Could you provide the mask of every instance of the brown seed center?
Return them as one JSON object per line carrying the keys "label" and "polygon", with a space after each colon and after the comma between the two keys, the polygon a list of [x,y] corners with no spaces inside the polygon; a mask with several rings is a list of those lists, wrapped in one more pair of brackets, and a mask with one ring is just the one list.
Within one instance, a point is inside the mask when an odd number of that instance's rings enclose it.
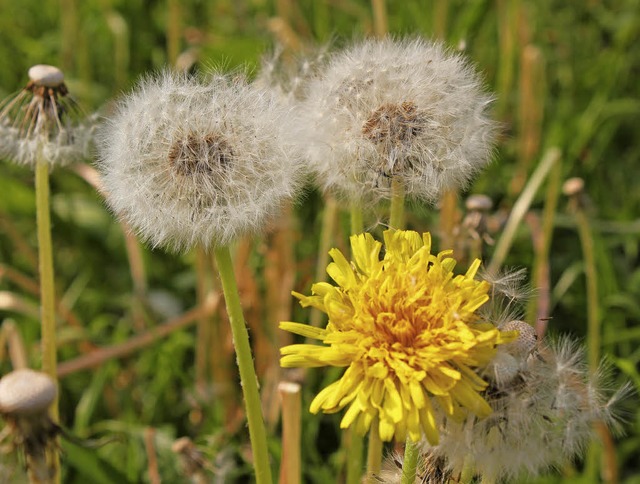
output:
{"label": "brown seed center", "polygon": [[371,116],[365,122],[362,129],[362,134],[371,141],[377,144],[387,144],[398,145],[408,141],[420,133],[422,128],[419,124],[419,114],[416,105],[412,102],[406,101],[401,104],[395,104],[387,103],[382,105],[372,112]]}
{"label": "brown seed center", "polygon": [[229,166],[233,158],[233,152],[229,144],[223,138],[216,134],[209,134],[203,137],[191,134],[185,138],[176,141],[170,149],[168,157],[172,167],[177,174],[183,176],[192,176],[198,174],[209,175]]}

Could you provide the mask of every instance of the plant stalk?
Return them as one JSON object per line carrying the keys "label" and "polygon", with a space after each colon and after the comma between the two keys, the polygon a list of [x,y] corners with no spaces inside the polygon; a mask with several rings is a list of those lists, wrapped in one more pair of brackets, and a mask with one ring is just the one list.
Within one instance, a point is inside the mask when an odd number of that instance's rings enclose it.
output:
{"label": "plant stalk", "polygon": [[[51,232],[49,174],[49,165],[41,159],[41,153],[39,153],[35,171],[36,212],[39,259],[40,293],[41,309],[41,331],[42,369],[47,374],[57,383],[57,357],[55,305],[55,290]],[[53,473],[52,482],[60,483],[60,465],[58,452],[54,452],[51,465]],[[54,423],[59,421],[58,398],[57,394],[50,408],[50,413]]]}
{"label": "plant stalk", "polygon": [[266,432],[262,412],[257,377],[255,371],[248,333],[244,318],[232,264],[231,254],[227,245],[214,250],[216,263],[220,277],[230,323],[245,404],[251,443],[253,454],[256,480],[257,484],[272,484],[272,480],[268,454]]}
{"label": "plant stalk", "polygon": [[395,178],[393,178],[391,186],[391,199],[390,212],[389,225],[391,229],[400,230],[404,229],[404,205],[405,193],[403,184]]}

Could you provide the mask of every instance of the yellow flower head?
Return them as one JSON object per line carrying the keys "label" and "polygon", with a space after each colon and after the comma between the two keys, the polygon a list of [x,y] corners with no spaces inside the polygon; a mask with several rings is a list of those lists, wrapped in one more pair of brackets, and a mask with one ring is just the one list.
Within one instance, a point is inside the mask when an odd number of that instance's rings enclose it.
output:
{"label": "yellow flower head", "polygon": [[294,322],[280,322],[281,329],[320,340],[327,345],[294,344],[281,349],[283,367],[310,367],[329,366],[348,367],[342,377],[322,390],[311,403],[311,412],[335,413],[349,405],[340,425],[344,429],[354,424],[359,432],[365,433],[377,416],[379,436],[385,441],[405,439],[407,435],[416,442],[424,433],[431,444],[438,444],[438,433],[433,403],[437,403],[447,416],[462,417],[469,410],[479,417],[486,417],[492,410],[480,393],[487,385],[473,369],[487,365],[494,356],[496,345],[509,341],[517,334],[501,332],[490,323],[481,321],[475,311],[488,300],[489,283],[473,279],[481,263],[476,259],[465,275],[453,275],[456,262],[447,250],[432,256],[430,233],[420,236],[417,232],[388,230],[384,234],[386,251],[380,259],[382,245],[369,234],[351,236],[351,244],[354,261],[350,264],[338,249],[329,251],[333,261],[326,270],[338,286],[325,283],[313,284],[311,297],[295,293],[303,306],[313,306],[328,314],[329,321],[325,330]]}

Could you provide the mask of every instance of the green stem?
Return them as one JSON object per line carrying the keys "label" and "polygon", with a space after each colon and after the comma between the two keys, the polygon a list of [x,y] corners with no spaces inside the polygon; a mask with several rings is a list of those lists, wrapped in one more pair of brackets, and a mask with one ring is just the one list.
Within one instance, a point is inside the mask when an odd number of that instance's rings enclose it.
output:
{"label": "green stem", "polygon": [[392,229],[402,230],[404,227],[404,202],[405,196],[404,187],[401,182],[394,178],[392,178],[391,191],[391,201],[390,210],[389,227]]}
{"label": "green stem", "polygon": [[401,484],[415,484],[417,469],[420,455],[418,444],[413,442],[409,438],[406,443],[402,469]]}
{"label": "green stem", "polygon": [[378,431],[379,425],[379,420],[376,416],[371,424],[371,428],[369,432],[369,440],[367,456],[367,473],[369,478],[380,473],[383,449],[383,445]]}
{"label": "green stem", "polygon": [[[316,264],[314,281],[318,282],[322,282],[326,280],[326,269],[329,258],[328,253],[329,253],[335,232],[336,223],[338,212],[338,206],[336,200],[332,197],[328,196],[325,201],[325,205],[322,217],[322,226]],[[324,313],[316,308],[312,308],[310,319],[310,324],[315,327],[319,327],[322,322]],[[307,343],[312,342],[309,339]]]}
{"label": "green stem", "polygon": [[258,382],[254,367],[248,333],[243,314],[232,264],[231,254],[227,246],[216,248],[214,252],[229,317],[244,398],[254,461],[256,483],[272,484],[272,480],[267,447],[267,440],[258,387]]}
{"label": "green stem", "polygon": [[591,372],[596,372],[599,364],[601,342],[600,337],[600,326],[597,275],[595,259],[594,244],[589,221],[586,214],[582,208],[578,207],[575,215],[585,264],[585,270],[587,297],[587,317],[588,321],[587,334],[587,348],[589,368]]}
{"label": "green stem", "polygon": [[354,203],[351,205],[350,212],[351,235],[359,234],[364,232],[364,226],[362,208],[359,204]]}
{"label": "green stem", "polygon": [[[42,369],[57,383],[57,356],[55,306],[55,291],[52,249],[49,198],[49,167],[47,162],[38,160],[35,171],[36,211],[39,258],[40,295],[41,303],[41,335],[42,357]],[[55,451],[52,460],[52,466],[54,473],[53,482],[60,482],[59,454]],[[51,416],[55,423],[59,420],[58,399],[57,395],[50,408]]]}
{"label": "green stem", "polygon": [[362,477],[362,464],[363,444],[364,440],[362,436],[358,434],[354,425],[347,430],[348,434],[347,453],[347,469],[346,484],[360,484]]}

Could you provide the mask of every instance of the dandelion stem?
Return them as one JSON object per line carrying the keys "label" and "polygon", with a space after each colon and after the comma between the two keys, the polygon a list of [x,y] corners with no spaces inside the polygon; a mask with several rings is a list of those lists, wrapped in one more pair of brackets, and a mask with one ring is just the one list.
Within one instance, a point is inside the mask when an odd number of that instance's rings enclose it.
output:
{"label": "dandelion stem", "polygon": [[393,177],[391,187],[391,200],[389,226],[393,229],[400,230],[404,229],[404,202],[405,196],[404,187],[401,181],[400,181]]}
{"label": "dandelion stem", "polygon": [[[50,209],[49,202],[49,165],[41,159],[41,155],[39,151],[35,173],[36,207],[39,260],[41,312],[41,329],[42,363],[43,371],[47,374],[57,383],[57,356],[55,308],[55,291],[51,233]],[[53,475],[53,482],[60,482],[60,470],[58,453],[54,452],[52,463]],[[58,404],[58,397],[56,396],[50,408],[51,417],[55,423],[59,417]]]}
{"label": "dandelion stem", "polygon": [[247,328],[244,319],[231,259],[230,251],[227,245],[215,249],[215,257],[220,277],[230,322],[245,403],[247,417],[254,460],[256,483],[272,484],[271,470],[269,464],[266,433],[260,401],[257,376],[255,372]]}
{"label": "dandelion stem", "polygon": [[585,264],[586,289],[587,293],[587,319],[588,323],[587,332],[587,347],[589,368],[591,372],[596,372],[599,364],[601,342],[600,333],[600,311],[598,297],[598,286],[593,237],[589,221],[585,212],[579,205],[575,214],[580,241]]}
{"label": "dandelion stem", "polygon": [[378,430],[379,422],[379,418],[375,417],[371,425],[371,429],[369,433],[369,440],[367,456],[367,472],[370,477],[379,473],[381,469],[381,465],[383,446]]}
{"label": "dandelion stem", "polygon": [[347,455],[347,469],[346,484],[361,484],[362,470],[363,438],[360,434],[358,434],[354,426],[353,426],[346,430],[347,434],[347,443],[346,447]]}
{"label": "dandelion stem", "polygon": [[362,208],[359,204],[353,203],[350,210],[351,235],[359,234],[364,232],[364,226]]}
{"label": "dandelion stem", "polygon": [[408,439],[406,443],[402,469],[401,484],[415,484],[416,475],[420,454],[418,444],[413,442]]}
{"label": "dandelion stem", "polygon": [[[333,236],[335,232],[338,209],[337,201],[333,197],[329,196],[325,200],[325,205],[322,217],[322,225],[315,272],[315,281],[320,282],[326,280],[326,268],[329,258],[328,253],[331,247]],[[310,324],[315,327],[319,327],[322,324],[323,312],[313,307],[310,318]]]}

